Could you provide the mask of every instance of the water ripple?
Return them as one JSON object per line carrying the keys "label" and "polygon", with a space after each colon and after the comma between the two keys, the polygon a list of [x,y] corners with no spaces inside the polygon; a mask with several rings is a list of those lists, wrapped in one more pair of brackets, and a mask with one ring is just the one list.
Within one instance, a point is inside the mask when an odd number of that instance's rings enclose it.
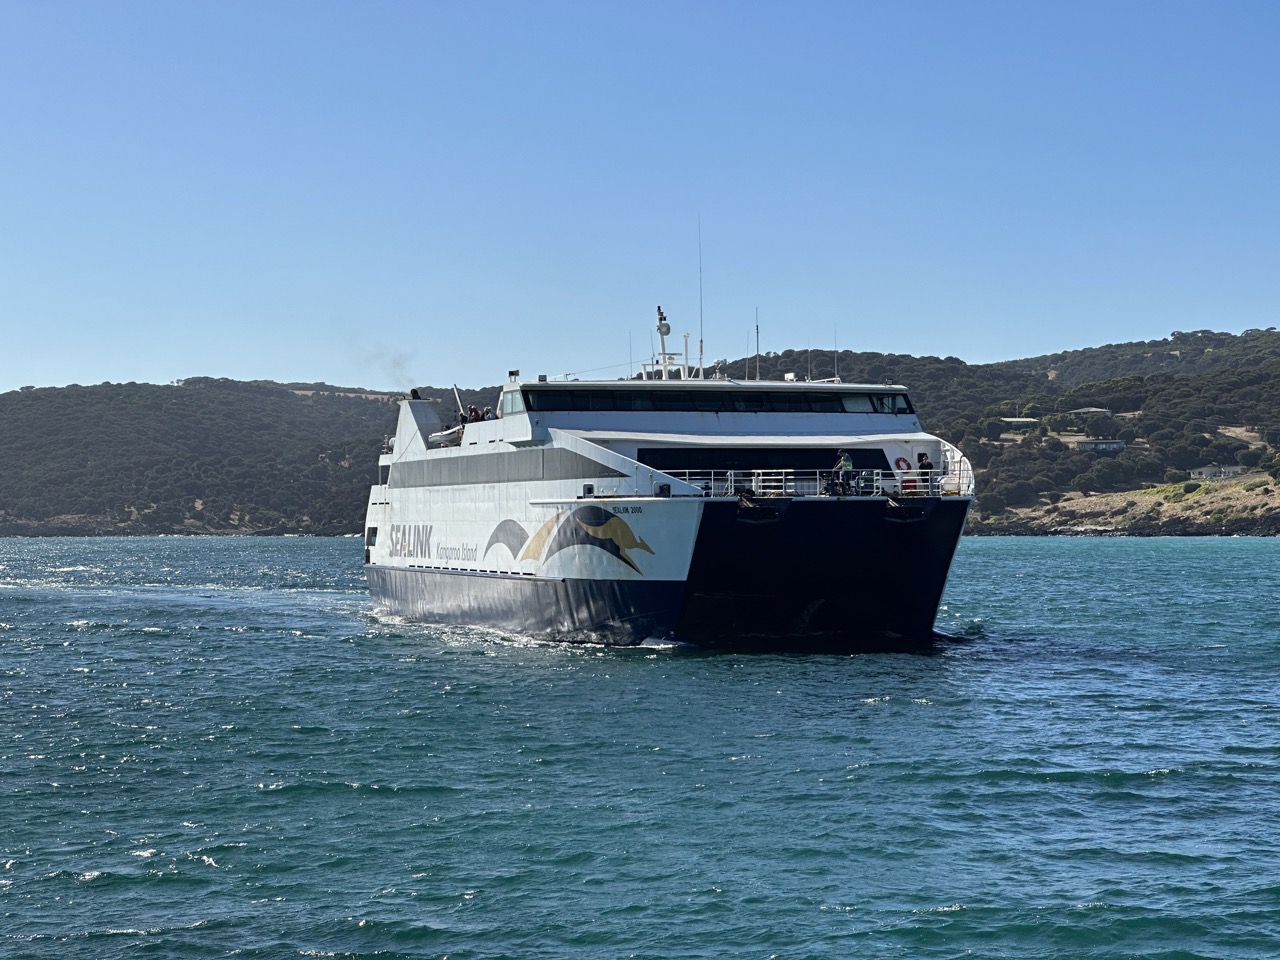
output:
{"label": "water ripple", "polygon": [[[164,540],[0,540],[0,953],[23,957],[524,957],[939,957],[1271,957],[1280,935],[1280,842],[1273,839],[1280,784],[1280,701],[1273,689],[1280,648],[1268,599],[1277,546],[1267,541],[965,541],[938,625],[946,635],[931,656],[714,656],[677,649],[574,648],[466,629],[443,630],[371,618],[352,540]],[[1092,571],[1087,589],[1071,571]]]}

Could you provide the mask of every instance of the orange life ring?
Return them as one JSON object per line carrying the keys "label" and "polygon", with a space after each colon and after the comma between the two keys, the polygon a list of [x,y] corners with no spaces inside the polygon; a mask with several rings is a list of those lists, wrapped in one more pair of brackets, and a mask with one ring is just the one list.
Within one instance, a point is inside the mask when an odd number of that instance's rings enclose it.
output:
{"label": "orange life ring", "polygon": [[908,472],[911,468],[910,461],[904,457],[898,457],[895,461],[895,468],[900,472]]}

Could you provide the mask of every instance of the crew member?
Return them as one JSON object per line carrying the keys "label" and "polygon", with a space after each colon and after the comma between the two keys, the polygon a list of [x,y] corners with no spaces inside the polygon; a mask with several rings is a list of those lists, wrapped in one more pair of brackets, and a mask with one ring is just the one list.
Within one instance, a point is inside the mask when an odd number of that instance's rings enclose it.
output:
{"label": "crew member", "polygon": [[918,471],[921,481],[921,485],[930,496],[936,494],[936,477],[934,465],[926,452],[920,452],[918,456]]}
{"label": "crew member", "polygon": [[838,492],[847,494],[853,469],[852,459],[849,453],[843,449],[838,451],[838,458],[833,468],[838,478]]}

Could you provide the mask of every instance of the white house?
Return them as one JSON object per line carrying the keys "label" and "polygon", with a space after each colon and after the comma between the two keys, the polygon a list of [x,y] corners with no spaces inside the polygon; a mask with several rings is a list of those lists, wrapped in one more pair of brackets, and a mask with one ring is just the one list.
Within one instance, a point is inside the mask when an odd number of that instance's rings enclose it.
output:
{"label": "white house", "polygon": [[1075,447],[1083,451],[1099,453],[1107,453],[1124,451],[1126,445],[1125,441],[1113,439],[1082,439],[1074,441]]}
{"label": "white house", "polygon": [[1193,479],[1210,481],[1223,480],[1236,476],[1244,472],[1245,468],[1239,465],[1222,466],[1214,464],[1206,467],[1195,468],[1190,471],[1190,475]]}

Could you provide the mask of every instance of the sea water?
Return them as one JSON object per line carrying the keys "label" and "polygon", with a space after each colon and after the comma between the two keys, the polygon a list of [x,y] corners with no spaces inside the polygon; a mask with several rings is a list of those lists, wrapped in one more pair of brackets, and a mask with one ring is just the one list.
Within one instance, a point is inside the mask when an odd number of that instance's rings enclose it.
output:
{"label": "sea water", "polygon": [[221,957],[480,958],[1273,958],[1280,955],[1280,603],[1280,541],[1259,539],[973,539],[962,541],[939,619],[943,638],[932,653],[853,656],[709,655],[682,649],[610,649],[533,643],[482,631],[422,627],[374,619],[361,578],[359,539],[0,539],[0,955],[9,958]]}

